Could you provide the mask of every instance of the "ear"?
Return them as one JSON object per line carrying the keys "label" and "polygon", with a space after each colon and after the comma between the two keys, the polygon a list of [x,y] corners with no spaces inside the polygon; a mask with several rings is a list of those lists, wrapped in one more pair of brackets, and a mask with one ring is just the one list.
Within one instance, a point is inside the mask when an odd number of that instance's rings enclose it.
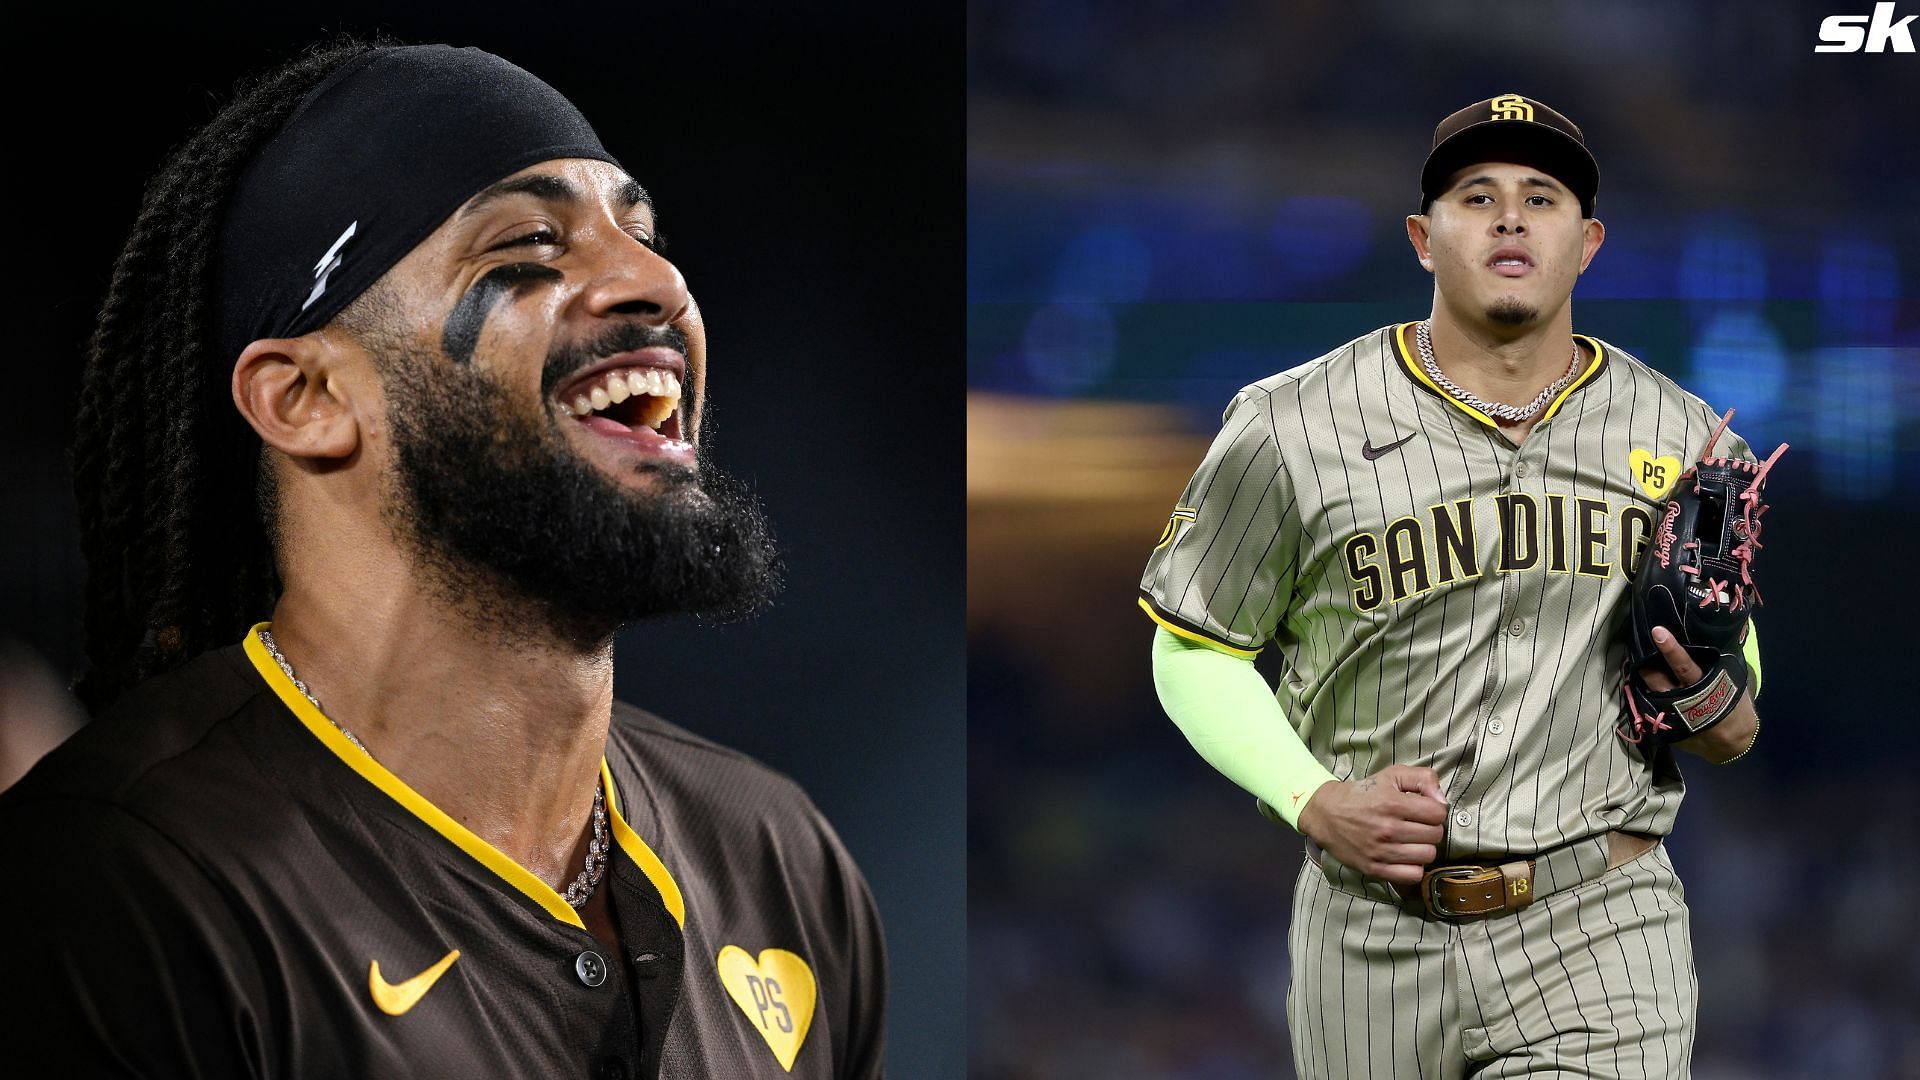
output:
{"label": "ear", "polygon": [[1429,242],[1430,217],[1424,214],[1407,215],[1406,224],[1408,238],[1415,251],[1419,264],[1431,274],[1434,268]]}
{"label": "ear", "polygon": [[232,398],[243,417],[267,444],[296,459],[340,459],[354,454],[361,440],[360,422],[347,381],[338,377],[334,348],[319,332],[297,338],[256,340],[246,347],[234,367],[231,384]]}
{"label": "ear", "polygon": [[1605,233],[1605,226],[1597,217],[1584,220],[1583,230],[1584,234],[1582,258],[1580,265],[1580,273],[1584,273],[1604,241]]}
{"label": "ear", "polygon": [[707,344],[703,318],[694,298],[689,294],[686,310],[671,324],[685,335],[687,346],[688,383],[694,405],[691,412],[682,416],[682,433],[686,441],[697,445],[701,410],[705,401],[706,348]]}

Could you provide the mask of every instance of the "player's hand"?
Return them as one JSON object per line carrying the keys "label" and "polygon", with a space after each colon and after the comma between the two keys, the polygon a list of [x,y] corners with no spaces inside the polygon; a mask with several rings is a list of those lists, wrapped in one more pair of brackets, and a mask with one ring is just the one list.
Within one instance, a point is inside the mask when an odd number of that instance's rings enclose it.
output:
{"label": "player's hand", "polygon": [[1435,861],[1443,837],[1447,806],[1434,769],[1393,764],[1362,780],[1324,783],[1309,800],[1297,818],[1302,832],[1341,863],[1370,876],[1398,884],[1418,884],[1425,866]]}
{"label": "player's hand", "polygon": [[[1743,692],[1740,701],[1727,717],[1705,732],[1674,743],[1675,747],[1686,750],[1717,764],[1738,756],[1751,742],[1758,725],[1757,713],[1750,692]],[[1656,627],[1652,632],[1654,642],[1671,673],[1654,663],[1641,668],[1641,676],[1648,687],[1661,693],[1698,683],[1705,674],[1667,629]]]}
{"label": "player's hand", "polygon": [[1666,664],[1665,671],[1657,664],[1650,663],[1640,669],[1641,677],[1649,688],[1657,692],[1666,692],[1697,683],[1703,676],[1703,672],[1686,651],[1665,627],[1655,627],[1652,632],[1654,642]]}

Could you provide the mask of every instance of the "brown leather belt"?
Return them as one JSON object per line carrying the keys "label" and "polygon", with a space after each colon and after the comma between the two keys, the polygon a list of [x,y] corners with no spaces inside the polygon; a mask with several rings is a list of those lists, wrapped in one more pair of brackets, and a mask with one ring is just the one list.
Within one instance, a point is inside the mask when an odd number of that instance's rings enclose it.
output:
{"label": "brown leather belt", "polygon": [[[1613,831],[1527,857],[1508,856],[1457,860],[1430,865],[1418,886],[1394,887],[1366,878],[1375,886],[1386,886],[1405,902],[1416,903],[1432,918],[1457,923],[1517,912],[1544,895],[1570,887],[1645,855],[1659,844],[1659,837],[1619,831]],[[1374,891],[1356,887],[1352,879],[1361,876],[1334,860],[1321,858],[1323,853],[1309,840],[1308,853],[1337,888],[1381,899]],[[1592,850],[1596,844],[1604,844],[1604,865],[1600,865],[1599,852]]]}
{"label": "brown leather belt", "polygon": [[1465,921],[1518,910],[1534,900],[1533,883],[1535,860],[1527,859],[1493,865],[1474,862],[1439,864],[1426,869],[1418,888],[1418,895],[1432,917],[1450,921]]}

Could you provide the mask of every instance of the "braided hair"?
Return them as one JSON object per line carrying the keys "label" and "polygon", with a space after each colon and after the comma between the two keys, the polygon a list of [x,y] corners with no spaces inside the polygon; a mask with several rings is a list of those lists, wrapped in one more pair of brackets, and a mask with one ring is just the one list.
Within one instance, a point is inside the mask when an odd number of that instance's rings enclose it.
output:
{"label": "braided hair", "polygon": [[388,40],[341,37],[311,48],[278,69],[243,83],[232,100],[173,152],[145,190],[140,210],[118,259],[85,352],[72,461],[83,555],[89,565],[84,598],[88,664],[73,690],[95,714],[131,687],[210,648],[234,641],[269,611],[279,592],[271,535],[277,513],[270,471],[262,467],[262,443],[231,404],[228,387],[233,358],[216,356],[214,255],[221,218],[246,165],[286,122],[305,95],[342,64]]}

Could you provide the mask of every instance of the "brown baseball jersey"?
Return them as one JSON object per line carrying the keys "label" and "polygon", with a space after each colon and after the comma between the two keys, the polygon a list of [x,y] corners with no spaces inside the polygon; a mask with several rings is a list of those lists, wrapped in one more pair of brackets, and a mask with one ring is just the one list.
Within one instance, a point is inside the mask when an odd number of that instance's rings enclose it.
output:
{"label": "brown baseball jersey", "polygon": [[591,934],[560,894],[429,802],[345,738],[290,682],[253,635],[145,683],[43,761],[0,801],[0,855],[20,880],[6,891],[8,923],[18,930],[5,972],[9,999],[24,1004],[11,1057],[34,1075],[477,1077],[880,1077],[886,968],[879,922],[863,879],[830,827],[795,784],[764,766],[624,704],[615,704],[602,771],[614,847],[604,879],[624,956]]}

